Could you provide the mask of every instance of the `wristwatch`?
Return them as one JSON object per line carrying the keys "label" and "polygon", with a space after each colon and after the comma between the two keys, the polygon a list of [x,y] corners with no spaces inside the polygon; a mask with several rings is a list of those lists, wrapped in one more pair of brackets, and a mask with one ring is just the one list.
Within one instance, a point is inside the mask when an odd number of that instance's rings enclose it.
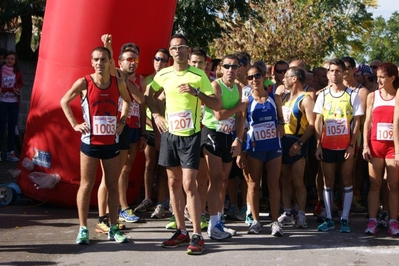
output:
{"label": "wristwatch", "polygon": [[196,95],[195,95],[197,98],[200,93],[201,92],[199,88],[195,89],[196,91]]}
{"label": "wristwatch", "polygon": [[302,147],[304,143],[302,141],[298,140],[297,143],[300,144],[298,145]]}
{"label": "wristwatch", "polygon": [[120,121],[122,124],[126,124],[126,119],[122,119],[124,118],[120,119]]}

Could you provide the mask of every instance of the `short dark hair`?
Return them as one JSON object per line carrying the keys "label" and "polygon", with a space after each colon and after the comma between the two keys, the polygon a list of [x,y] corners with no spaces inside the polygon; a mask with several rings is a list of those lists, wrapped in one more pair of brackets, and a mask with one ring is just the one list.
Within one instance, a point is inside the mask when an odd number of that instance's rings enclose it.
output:
{"label": "short dark hair", "polygon": [[355,68],[356,67],[356,63],[354,59],[351,57],[347,56],[345,57],[341,57],[341,60],[345,62],[348,62],[350,64],[351,68]]}
{"label": "short dark hair", "polygon": [[278,61],[274,64],[273,70],[274,69],[278,66],[276,65],[280,65],[283,64],[287,66],[288,69],[289,65],[286,61],[280,60]]}
{"label": "short dark hair", "polygon": [[170,54],[168,50],[164,48],[160,48],[154,53],[154,57],[158,52],[164,53],[163,54],[167,55],[168,59],[170,58]]}
{"label": "short dark hair", "polygon": [[122,45],[120,53],[118,57],[118,60],[121,60],[125,52],[131,52],[136,54],[139,55],[140,51],[139,46],[137,44],[133,43],[124,43],[126,44]]}
{"label": "short dark hair", "polygon": [[239,58],[234,54],[230,54],[225,56],[224,56],[222,60],[222,63],[225,59],[229,59],[236,60],[239,65],[240,63]]}
{"label": "short dark hair", "polygon": [[109,61],[111,58],[111,53],[109,49],[105,47],[101,46],[94,48],[91,54],[93,54],[93,52],[97,51],[101,52],[105,52],[108,56]]}
{"label": "short dark hair", "polygon": [[177,39],[181,39],[184,40],[185,44],[185,45],[189,46],[189,44],[188,40],[184,35],[180,33],[175,33],[177,34],[172,35],[171,40],[177,38]]}
{"label": "short dark hair", "polygon": [[266,74],[264,69],[263,69],[258,65],[251,65],[248,70],[247,72],[251,69],[255,68],[255,69],[259,71],[259,72],[262,76],[263,78],[265,75]]}
{"label": "short dark hair", "polygon": [[191,60],[191,56],[193,55],[202,56],[204,60],[204,62],[206,62],[207,56],[206,52],[202,48],[196,47],[194,49],[193,47],[189,57]]}
{"label": "short dark hair", "polygon": [[304,69],[300,67],[294,66],[289,68],[290,73],[297,78],[302,85],[305,83],[306,77],[306,73]]}
{"label": "short dark hair", "polygon": [[251,58],[250,54],[249,54],[246,52],[237,52],[234,54],[238,57],[240,65],[246,65],[251,64]]}
{"label": "short dark hair", "polygon": [[344,61],[340,59],[336,58],[333,59],[329,61],[329,66],[328,70],[329,70],[331,65],[333,65],[340,66],[343,71],[347,68],[346,67]]}
{"label": "short dark hair", "polygon": [[129,51],[135,53],[140,54],[140,49],[138,45],[134,43],[127,43],[123,44],[121,48],[120,55],[124,53],[125,52]]}

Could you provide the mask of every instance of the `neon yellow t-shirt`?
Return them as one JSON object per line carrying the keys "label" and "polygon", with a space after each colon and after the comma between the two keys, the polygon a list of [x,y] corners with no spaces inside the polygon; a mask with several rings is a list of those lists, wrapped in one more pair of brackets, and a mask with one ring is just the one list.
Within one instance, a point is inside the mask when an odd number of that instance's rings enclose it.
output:
{"label": "neon yellow t-shirt", "polygon": [[214,94],[212,86],[204,71],[190,66],[184,71],[175,71],[172,66],[163,69],[157,73],[151,85],[154,90],[157,91],[162,88],[164,88],[166,99],[166,118],[168,122],[168,127],[169,133],[180,136],[190,136],[200,131],[201,102],[197,97],[187,93],[180,93],[178,86],[187,83],[194,88],[198,89],[206,95]]}

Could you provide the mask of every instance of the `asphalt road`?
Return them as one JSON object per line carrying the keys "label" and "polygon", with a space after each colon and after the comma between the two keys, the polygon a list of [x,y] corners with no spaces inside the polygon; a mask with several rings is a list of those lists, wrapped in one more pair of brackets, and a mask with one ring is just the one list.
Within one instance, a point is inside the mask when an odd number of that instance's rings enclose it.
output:
{"label": "asphalt road", "polygon": [[[392,237],[383,229],[375,236],[368,236],[363,233],[367,223],[366,214],[351,214],[350,221],[352,232],[345,234],[338,231],[338,222],[335,230],[323,233],[317,231],[318,222],[311,214],[307,212],[308,229],[298,229],[291,225],[283,227],[284,237],[271,237],[267,214],[262,214],[263,229],[259,235],[246,235],[248,227],[242,222],[229,222],[228,226],[237,230],[238,234],[229,240],[222,242],[211,240],[204,234],[206,242],[206,249],[202,255],[196,256],[186,255],[184,247],[169,249],[161,248],[160,243],[173,235],[173,231],[164,229],[168,219],[152,220],[149,212],[141,215],[146,221],[142,223],[128,224],[125,233],[130,239],[129,243],[124,244],[108,241],[106,235],[96,233],[94,229],[97,219],[97,210],[91,209],[89,216],[90,244],[83,246],[74,243],[78,230],[77,210],[50,206],[24,198],[16,204],[0,208],[0,265],[189,265],[335,265],[397,265],[399,250],[399,237]],[[189,232],[191,229],[191,223],[187,221]]]}

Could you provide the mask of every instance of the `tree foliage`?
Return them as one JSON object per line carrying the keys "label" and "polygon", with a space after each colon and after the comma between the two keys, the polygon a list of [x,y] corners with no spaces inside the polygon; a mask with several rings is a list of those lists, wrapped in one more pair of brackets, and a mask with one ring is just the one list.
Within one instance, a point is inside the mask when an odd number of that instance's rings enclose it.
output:
{"label": "tree foliage", "polygon": [[19,30],[20,32],[20,36],[19,41],[16,46],[16,50],[18,54],[20,59],[34,59],[35,55],[31,47],[33,24],[32,20],[32,16],[38,16],[43,17],[44,15],[45,0],[4,0],[0,2],[0,32],[10,32],[14,33]]}
{"label": "tree foliage", "polygon": [[260,19],[251,17],[247,19],[238,15],[233,17],[229,21],[218,19],[223,30],[222,37],[215,39],[212,49],[216,57],[221,57],[227,53],[239,51],[246,51],[255,58],[271,63],[280,60],[288,60],[296,58],[302,59],[309,65],[319,65],[327,55],[333,53],[346,53],[353,45],[359,45],[355,37],[371,28],[372,15],[365,8],[376,1],[344,0],[331,0],[327,1],[309,0],[289,0],[275,1],[271,0],[261,3],[251,3],[251,8],[258,14]]}
{"label": "tree foliage", "polygon": [[386,22],[383,17],[378,17],[374,20],[372,30],[367,34],[363,36],[362,40],[365,45],[365,52],[358,54],[359,60],[365,61],[366,57],[371,60],[376,59],[386,62],[399,63],[399,12],[394,12],[390,18]]}
{"label": "tree foliage", "polygon": [[222,37],[221,36],[223,29],[220,24],[219,20],[226,21],[237,15],[238,15],[244,19],[248,19],[251,17],[257,17],[257,14],[251,8],[249,2],[263,2],[260,0],[254,0],[250,1],[244,0],[178,0],[173,28],[173,32],[177,33],[178,32],[183,33],[189,40],[192,47],[196,46],[208,50],[209,42],[216,38]]}

